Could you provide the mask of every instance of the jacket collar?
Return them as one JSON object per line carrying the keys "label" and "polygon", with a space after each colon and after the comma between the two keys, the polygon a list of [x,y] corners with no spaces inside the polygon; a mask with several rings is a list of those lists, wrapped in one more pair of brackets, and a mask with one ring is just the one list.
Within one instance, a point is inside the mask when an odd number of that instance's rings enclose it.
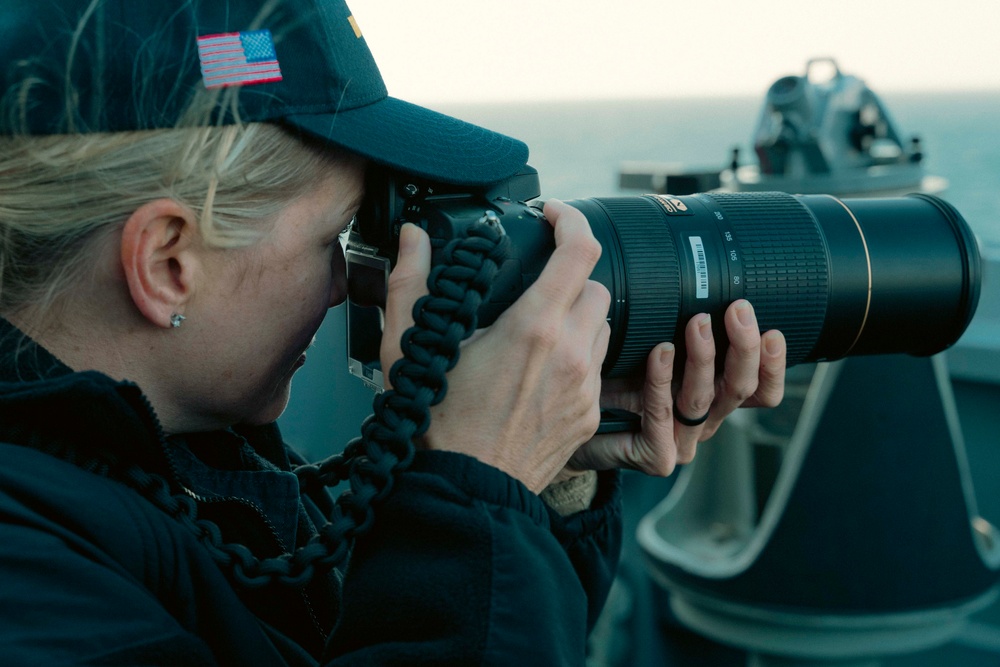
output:
{"label": "jacket collar", "polygon": [[0,318],[0,438],[10,443],[36,446],[50,450],[70,445],[103,450],[136,462],[145,468],[160,471],[165,463],[163,451],[158,445],[162,438],[160,426],[148,402],[134,383],[118,382],[96,371],[75,372],[7,321]]}
{"label": "jacket collar", "polygon": [[29,382],[59,377],[70,374],[72,370],[5,319],[0,317],[0,382],[7,383]]}
{"label": "jacket collar", "polygon": [[4,319],[0,318],[0,441],[29,446],[55,453],[69,449],[77,453],[111,453],[119,460],[138,464],[143,470],[159,474],[202,499],[239,499],[257,506],[287,545],[295,542],[298,481],[289,470],[288,456],[275,425],[184,436],[165,436],[151,405],[135,383],[117,381],[97,371],[75,372]]}

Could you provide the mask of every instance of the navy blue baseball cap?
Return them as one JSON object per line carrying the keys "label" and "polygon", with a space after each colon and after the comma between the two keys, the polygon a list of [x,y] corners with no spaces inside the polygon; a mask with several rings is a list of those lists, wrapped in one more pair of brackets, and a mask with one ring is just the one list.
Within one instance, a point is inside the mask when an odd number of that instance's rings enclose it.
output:
{"label": "navy blue baseball cap", "polygon": [[175,127],[196,91],[239,86],[236,113],[223,101],[215,111],[214,122],[276,122],[295,128],[308,136],[347,149],[380,164],[423,177],[463,185],[487,184],[504,180],[527,163],[528,147],[518,140],[390,96],[358,23],[343,0],[4,0],[0,16],[0,94],[18,99],[16,119],[8,112],[2,123],[3,133],[52,134],[138,130]]}

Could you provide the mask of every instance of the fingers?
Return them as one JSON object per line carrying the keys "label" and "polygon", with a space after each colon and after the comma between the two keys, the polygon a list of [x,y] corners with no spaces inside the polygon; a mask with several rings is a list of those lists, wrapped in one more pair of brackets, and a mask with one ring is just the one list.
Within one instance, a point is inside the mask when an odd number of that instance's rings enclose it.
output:
{"label": "fingers", "polygon": [[380,354],[386,386],[389,390],[389,370],[394,362],[403,357],[400,345],[402,335],[414,322],[412,313],[413,307],[417,300],[429,292],[426,285],[431,266],[431,250],[429,238],[425,232],[414,224],[404,224],[401,230],[397,263],[389,277],[384,326]]}
{"label": "fingers", "polygon": [[[611,298],[607,288],[589,278],[601,251],[582,213],[558,202],[547,205],[545,214],[554,226],[556,247],[538,279],[476,339],[465,342],[460,361],[449,374],[449,391],[443,402],[432,408],[432,422],[422,441],[427,448],[460,451],[507,472],[533,490],[540,490],[557,475],[575,451],[596,432],[600,420],[601,370],[611,333],[607,318]],[[395,273],[400,273],[399,301],[410,303],[424,288],[405,288],[404,278],[412,273],[424,279],[427,271],[420,262],[404,263],[401,259]],[[410,321],[401,312],[392,316],[402,326]]]}
{"label": "fingers", "polygon": [[[588,388],[591,401],[589,421],[594,422],[587,429],[587,437],[591,437],[598,427],[600,418],[601,370],[606,355],[611,333],[607,318],[611,295],[604,286],[594,281],[587,281],[574,304],[561,323],[559,338],[567,348],[562,354],[565,359],[566,373],[570,383],[581,388]],[[560,345],[543,344],[542,349],[548,354],[554,354]]]}
{"label": "fingers", "polygon": [[708,314],[700,314],[692,318],[688,323],[685,330],[685,339],[687,350],[683,379],[680,390],[677,394],[673,408],[675,438],[677,443],[677,460],[681,463],[688,463],[693,459],[698,441],[702,438],[703,424],[689,425],[683,421],[696,421],[709,413],[715,399],[715,347],[711,319]]}
{"label": "fingers", "polygon": [[[606,320],[612,297],[605,286],[589,278],[601,253],[601,247],[594,237],[589,224],[581,211],[555,200],[550,200],[545,207],[546,219],[553,225],[556,248],[548,259],[539,277],[498,321],[499,331],[515,336],[527,333],[523,347],[526,352],[544,357],[552,354],[562,343],[578,350],[567,359],[567,373],[581,385],[598,390],[593,394],[598,397],[601,384],[600,373],[610,337],[610,328]],[[599,405],[595,402],[594,415],[599,414]]]}
{"label": "fingers", "polygon": [[710,434],[715,432],[724,418],[754,395],[757,390],[761,343],[759,331],[754,311],[750,303],[744,300],[740,300],[730,305],[725,314],[725,324],[729,345],[725,358],[723,375],[719,380],[712,414],[705,430]]}
{"label": "fingers", "polygon": [[577,209],[551,199],[544,207],[545,216],[554,227],[556,249],[549,258],[540,276],[525,294],[522,300],[526,306],[553,311],[557,317],[569,311],[577,300],[587,282],[601,254],[601,246],[595,238],[585,217]]}
{"label": "fingers", "polygon": [[675,429],[672,385],[675,350],[671,343],[663,343],[656,347],[647,358],[646,381],[643,390],[642,434],[645,441],[653,445],[646,450],[652,455],[642,468],[647,474],[666,476],[672,473],[678,460],[678,450],[669,445],[675,440]]}
{"label": "fingers", "polygon": [[777,331],[770,331],[762,336],[759,331],[759,325],[752,305],[743,299],[730,305],[725,314],[725,322],[729,345],[726,356],[723,375],[718,379],[715,400],[710,417],[702,434],[703,439],[710,437],[718,428],[723,420],[738,407],[776,406],[783,396],[785,367],[785,343],[783,335]]}
{"label": "fingers", "polygon": [[[604,434],[593,438],[574,454],[570,465],[575,469],[623,467],[654,475],[669,475],[677,464],[688,463],[694,458],[698,443],[711,437],[725,417],[738,407],[776,406],[783,396],[786,359],[786,341],[779,331],[769,331],[761,336],[752,306],[747,301],[738,301],[729,306],[724,316],[729,343],[722,373],[716,378],[715,347],[711,318],[705,314],[695,315],[685,327],[686,355],[682,378],[672,381],[682,369],[674,367],[674,348],[668,342],[654,348],[647,361],[646,374],[641,388],[631,378],[604,383],[602,399],[606,407],[621,407],[643,414],[640,432]],[[686,423],[707,415],[706,422],[698,424]]]}
{"label": "fingers", "polygon": [[762,334],[761,343],[760,369],[758,387],[754,396],[746,403],[744,407],[776,407],[783,399],[786,370],[786,344],[783,334],[779,331],[773,330]]}
{"label": "fingers", "polygon": [[[610,294],[604,286],[592,281],[591,288],[595,294],[591,297],[586,298],[586,302],[594,309],[595,317],[600,319],[601,323],[596,335],[592,338],[589,366],[589,380],[593,389],[593,395],[598,415],[600,414],[600,399],[602,383],[601,370],[606,356],[611,335],[610,325],[607,321],[607,315],[610,304]],[[593,317],[586,319],[585,324],[594,321]]]}

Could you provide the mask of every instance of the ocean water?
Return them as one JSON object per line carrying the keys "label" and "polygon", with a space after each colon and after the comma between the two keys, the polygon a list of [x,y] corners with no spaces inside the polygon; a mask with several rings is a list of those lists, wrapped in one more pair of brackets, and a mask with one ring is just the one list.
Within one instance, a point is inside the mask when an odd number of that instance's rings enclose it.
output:
{"label": "ocean water", "polygon": [[[741,146],[745,161],[752,155],[752,138],[760,108],[760,98],[735,98],[539,103],[521,100],[497,105],[464,105],[443,107],[439,110],[525,140],[531,151],[530,163],[539,171],[543,196],[565,199],[621,194],[617,184],[622,161],[672,162],[691,167],[719,168],[728,163],[733,146]],[[950,184],[944,196],[961,212],[979,238],[984,255],[1000,258],[1000,91],[990,93],[881,95],[903,137],[921,136],[928,173],[944,177]],[[304,368],[296,375],[290,405],[280,422],[286,437],[315,458],[338,451],[359,432],[356,426],[370,411],[372,393],[346,372],[343,308],[331,311]]]}
{"label": "ocean water", "polygon": [[[543,196],[563,199],[620,194],[618,175],[622,161],[651,161],[682,164],[688,167],[720,168],[729,162],[731,149],[740,146],[743,163],[752,161],[752,136],[760,113],[761,99],[752,97],[693,99],[463,105],[445,107],[440,110],[524,140],[531,149],[530,162],[540,173]],[[958,208],[978,236],[985,254],[1000,254],[1000,91],[989,93],[931,94],[880,94],[902,137],[919,136],[923,145],[928,173],[947,178],[951,187],[942,195]]]}

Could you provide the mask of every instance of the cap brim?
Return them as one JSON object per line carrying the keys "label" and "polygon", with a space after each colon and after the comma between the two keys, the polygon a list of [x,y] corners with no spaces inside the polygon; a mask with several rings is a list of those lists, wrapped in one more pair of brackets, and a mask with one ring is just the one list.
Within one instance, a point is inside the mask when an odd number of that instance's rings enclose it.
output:
{"label": "cap brim", "polygon": [[382,164],[425,178],[462,185],[483,185],[499,182],[515,174],[528,162],[528,148],[523,142],[464,121],[391,97],[387,97],[372,104],[332,114],[296,114],[285,116],[283,120],[311,135],[330,142]]}

